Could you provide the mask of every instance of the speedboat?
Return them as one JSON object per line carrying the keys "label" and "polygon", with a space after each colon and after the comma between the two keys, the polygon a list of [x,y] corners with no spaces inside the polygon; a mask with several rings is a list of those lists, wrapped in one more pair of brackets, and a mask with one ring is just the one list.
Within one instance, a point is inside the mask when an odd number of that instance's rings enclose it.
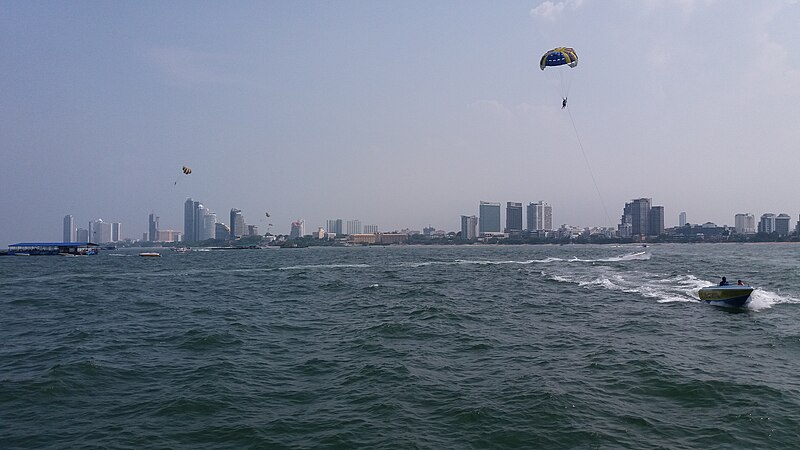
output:
{"label": "speedboat", "polygon": [[712,286],[701,288],[698,293],[700,299],[714,305],[740,308],[744,306],[749,299],[754,288],[748,285],[725,285],[723,286]]}
{"label": "speedboat", "polygon": [[161,254],[157,252],[141,252],[143,253],[139,253],[139,256],[144,257],[161,257]]}

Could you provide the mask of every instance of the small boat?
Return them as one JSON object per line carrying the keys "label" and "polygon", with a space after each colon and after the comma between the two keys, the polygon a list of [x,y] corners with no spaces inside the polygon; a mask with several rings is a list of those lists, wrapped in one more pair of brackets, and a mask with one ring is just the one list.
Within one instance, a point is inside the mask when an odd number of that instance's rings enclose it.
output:
{"label": "small boat", "polygon": [[742,307],[747,303],[754,288],[748,285],[726,285],[722,286],[713,286],[701,288],[698,293],[700,299],[714,305],[732,307],[738,308]]}
{"label": "small boat", "polygon": [[187,253],[191,251],[191,248],[185,247],[174,247],[171,249],[175,252],[180,253]]}
{"label": "small boat", "polygon": [[139,253],[139,256],[144,257],[161,257],[161,254],[157,252],[141,252],[143,253]]}

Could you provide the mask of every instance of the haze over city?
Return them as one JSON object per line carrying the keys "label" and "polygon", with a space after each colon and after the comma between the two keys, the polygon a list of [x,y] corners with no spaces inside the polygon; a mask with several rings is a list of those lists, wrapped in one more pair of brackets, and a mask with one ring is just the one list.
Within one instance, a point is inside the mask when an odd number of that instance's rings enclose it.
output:
{"label": "haze over city", "polygon": [[[266,232],[265,211],[271,212],[272,233],[287,233],[292,220],[304,219],[308,229],[324,226],[327,218],[355,218],[390,229],[433,227],[458,231],[460,215],[477,215],[479,201],[526,203],[543,200],[553,205],[553,224],[615,227],[625,201],[644,196],[665,207],[665,225],[676,226],[679,212],[686,211],[690,221],[732,225],[735,213],[787,213],[796,220],[800,207],[792,182],[800,162],[798,125],[800,6],[797,1],[535,1],[502,2],[238,2],[223,4],[187,2],[4,2],[0,7],[0,159],[0,207],[7,217],[0,229],[0,246],[22,241],[59,240],[64,215],[72,213],[80,227],[97,218],[123,223],[123,237],[138,238],[147,230],[147,214],[157,213],[164,228],[183,229],[183,201],[192,196],[223,217],[233,208],[241,209],[247,220]],[[562,111],[560,81],[555,71],[538,69],[542,53],[559,45],[575,48],[580,64],[569,71],[569,108]]]}

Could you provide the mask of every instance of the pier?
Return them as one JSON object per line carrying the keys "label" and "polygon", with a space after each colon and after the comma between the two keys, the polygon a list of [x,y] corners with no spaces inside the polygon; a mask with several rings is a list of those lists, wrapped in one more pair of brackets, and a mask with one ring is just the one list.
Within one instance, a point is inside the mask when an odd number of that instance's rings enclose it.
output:
{"label": "pier", "polygon": [[8,246],[8,255],[29,255],[33,256],[46,255],[94,255],[98,253],[99,245],[88,242],[35,242],[31,243],[19,243]]}

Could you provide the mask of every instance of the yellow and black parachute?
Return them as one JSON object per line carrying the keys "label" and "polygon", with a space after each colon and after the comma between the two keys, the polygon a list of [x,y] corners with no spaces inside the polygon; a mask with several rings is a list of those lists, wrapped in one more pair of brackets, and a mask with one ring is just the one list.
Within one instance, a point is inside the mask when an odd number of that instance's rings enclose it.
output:
{"label": "yellow and black parachute", "polygon": [[[192,169],[191,168],[186,166],[182,166],[182,172],[184,175],[188,175],[192,173]],[[174,186],[176,186],[178,181],[180,177],[180,175],[178,175],[175,180],[174,182]]]}
{"label": "yellow and black parachute", "polygon": [[540,67],[542,71],[547,67],[567,65],[571,68],[577,67],[578,62],[578,58],[574,49],[569,47],[558,47],[546,52],[540,59]]}

